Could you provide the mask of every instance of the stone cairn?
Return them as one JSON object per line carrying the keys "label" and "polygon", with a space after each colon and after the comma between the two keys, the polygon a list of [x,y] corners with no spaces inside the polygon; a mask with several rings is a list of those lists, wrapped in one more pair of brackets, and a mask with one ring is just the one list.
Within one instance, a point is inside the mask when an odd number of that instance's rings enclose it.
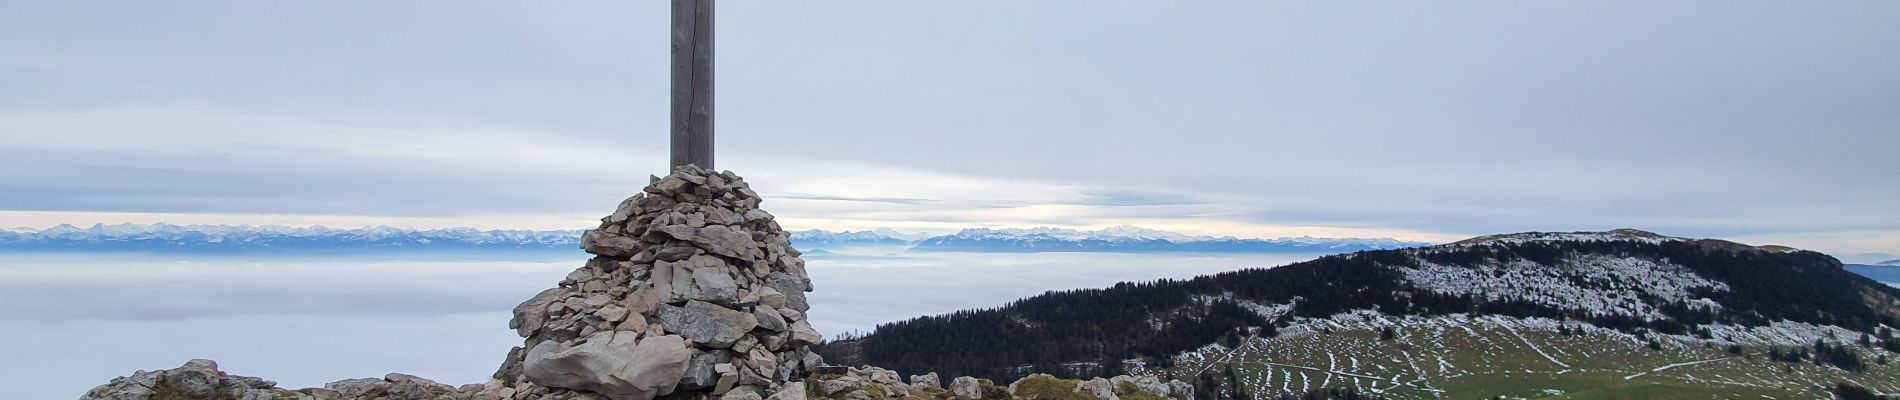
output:
{"label": "stone cairn", "polygon": [[615,400],[646,400],[661,396],[696,393],[730,399],[804,400],[803,390],[780,390],[823,360],[808,349],[822,338],[806,321],[806,292],[813,290],[799,253],[791,247],[788,234],[759,205],[761,200],[740,177],[728,171],[716,173],[688,165],[663,178],[655,177],[644,191],[623,201],[616,211],[582,236],[581,248],[596,256],[559,283],[516,307],[510,325],[527,341],[512,350],[491,383],[503,398],[530,399],[587,392]]}

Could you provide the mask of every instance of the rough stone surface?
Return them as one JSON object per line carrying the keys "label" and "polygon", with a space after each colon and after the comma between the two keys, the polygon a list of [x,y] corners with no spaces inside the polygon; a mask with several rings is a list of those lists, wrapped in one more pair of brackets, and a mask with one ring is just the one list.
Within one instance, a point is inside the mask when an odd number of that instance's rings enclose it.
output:
{"label": "rough stone surface", "polygon": [[786,299],[784,307],[802,312],[809,311],[809,305],[804,293],[810,290],[808,282],[800,280],[805,278],[797,277],[781,272],[775,272],[767,275],[765,285],[784,295]]}
{"label": "rough stone surface", "polygon": [[546,341],[530,350],[524,364],[527,381],[537,385],[595,392],[614,400],[642,400],[672,393],[681,381],[693,352],[680,337],[671,335],[640,338],[639,332],[607,331],[588,336],[585,342],[571,347]]}
{"label": "rough stone surface", "polygon": [[723,350],[708,350],[698,352],[692,357],[679,386],[682,389],[693,390],[712,387],[717,384],[719,376],[716,371],[716,365],[730,362],[732,357],[730,352]]}
{"label": "rough stone surface", "polygon": [[385,381],[372,378],[357,378],[353,379],[347,379],[326,383],[323,388],[334,391],[340,395],[347,397],[363,397],[370,392],[384,385]]}
{"label": "rough stone surface", "polygon": [[705,302],[694,300],[688,302],[685,307],[662,305],[658,312],[658,319],[668,331],[676,333],[696,343],[708,345],[717,348],[727,348],[758,326],[758,321],[753,314],[736,311]]}
{"label": "rough stone surface", "polygon": [[[737,284],[724,268],[713,267],[695,268],[691,275],[691,286],[687,298],[693,300],[698,300],[723,304],[730,304],[737,303],[739,299]],[[716,257],[708,256],[701,256],[696,258],[714,259],[713,262],[717,262]]]}
{"label": "rough stone surface", "polygon": [[[1134,376],[1122,375],[1109,378],[1096,378],[1074,381],[1075,385],[1073,392],[1097,400],[1120,400],[1123,395],[1134,394],[1129,392],[1117,393],[1124,383],[1129,383],[1140,392],[1157,397],[1187,399],[1193,398],[1193,386],[1175,379],[1164,383],[1154,376]],[[1018,380],[1008,385],[1008,392],[1012,398],[1036,397],[1038,394],[1023,393],[1018,390],[1026,381],[1046,379],[1047,380],[1059,380],[1061,379],[1047,374],[1036,373]]]}
{"label": "rough stone surface", "polygon": [[949,389],[952,395],[958,398],[969,399],[976,399],[981,397],[981,387],[979,382],[974,377],[958,377],[953,379]]}
{"label": "rough stone surface", "polygon": [[911,376],[911,385],[913,389],[921,390],[932,389],[943,390],[938,374],[933,372],[920,375],[915,375]]}
{"label": "rough stone surface", "polygon": [[[1146,392],[1159,394],[1164,396],[1169,395],[1174,393],[1174,389],[1166,382],[1162,382],[1157,378],[1150,376],[1144,376],[1136,377],[1124,375],[1114,377],[1109,379],[1113,387],[1119,388],[1124,383],[1130,383]],[[1188,394],[1188,392],[1183,392],[1183,394]]]}
{"label": "rough stone surface", "polygon": [[817,343],[822,340],[822,336],[811,327],[807,321],[803,320],[799,320],[792,323],[790,327],[791,333],[791,344],[794,346],[809,346]]}
{"label": "rough stone surface", "polygon": [[769,306],[763,304],[755,306],[753,313],[758,327],[777,332],[784,331],[789,328],[784,316],[777,310]]}
{"label": "rough stone surface", "polygon": [[761,396],[757,390],[750,387],[744,387],[728,391],[719,397],[719,400],[763,400]]}
{"label": "rough stone surface", "polygon": [[326,384],[324,388],[290,390],[278,387],[275,382],[258,378],[232,375],[219,371],[216,362],[209,360],[192,360],[178,368],[155,371],[139,371],[130,376],[117,378],[82,395],[80,400],[115,400],[190,399],[285,400],[379,399],[396,400],[500,400],[499,396],[482,397],[487,385],[467,385],[457,388],[407,374],[391,373],[381,379],[373,378],[346,379]]}
{"label": "rough stone surface", "polygon": [[807,389],[805,384],[793,384],[788,385],[768,397],[764,400],[807,400]]}
{"label": "rough stone surface", "polygon": [[1098,399],[1105,400],[1120,400],[1119,396],[1115,393],[1115,386],[1109,380],[1097,377],[1080,383],[1075,388],[1076,392],[1088,394]]}
{"label": "rough stone surface", "polygon": [[584,233],[580,244],[587,253],[610,256],[630,256],[637,253],[641,243],[637,239],[623,235],[603,232],[595,230]]}
{"label": "rough stone surface", "polygon": [[1168,382],[1167,385],[1170,395],[1181,396],[1192,399],[1194,391],[1194,385],[1176,380]]}
{"label": "rough stone surface", "polygon": [[741,260],[755,258],[760,254],[750,235],[729,227],[720,225],[700,227],[693,227],[684,224],[659,227],[658,230],[676,239],[690,242],[699,248],[718,255]]}
{"label": "rough stone surface", "polygon": [[787,298],[784,294],[769,286],[760,286],[754,293],[759,299],[758,304],[768,306],[779,309],[783,309],[787,307]]}
{"label": "rough stone surface", "polygon": [[430,389],[434,391],[441,392],[455,391],[457,388],[431,380],[411,375],[399,373],[388,373],[382,380],[392,383],[412,385],[418,387]]}

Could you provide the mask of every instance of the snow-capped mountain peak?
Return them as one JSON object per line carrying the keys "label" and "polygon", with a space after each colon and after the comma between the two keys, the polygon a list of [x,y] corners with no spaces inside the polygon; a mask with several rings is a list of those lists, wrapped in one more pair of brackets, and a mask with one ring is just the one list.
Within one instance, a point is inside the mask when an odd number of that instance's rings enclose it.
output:
{"label": "snow-capped mountain peak", "polygon": [[1129,238],[1136,239],[1156,239],[1174,242],[1186,242],[1210,240],[1217,239],[1209,236],[1192,236],[1174,232],[1140,227],[1129,225],[1118,225],[1091,232],[1100,236]]}
{"label": "snow-capped mountain peak", "polygon": [[792,232],[793,239],[819,239],[842,240],[864,240],[895,239],[894,237],[886,235],[873,231],[838,231],[834,232],[820,229],[808,229],[810,230],[796,231]]}
{"label": "snow-capped mountain peak", "polygon": [[579,230],[534,231],[528,230],[480,230],[472,228],[455,228],[424,230],[383,226],[344,229],[321,226],[294,227],[283,225],[182,225],[161,222],[150,224],[97,224],[84,228],[66,224],[38,230],[26,229],[10,230],[11,235],[0,236],[0,246],[21,249],[72,249],[119,250],[194,249],[223,249],[261,247],[286,248],[386,247],[410,244],[467,247],[511,247],[560,248],[578,245]]}
{"label": "snow-capped mountain peak", "polygon": [[885,236],[910,241],[915,241],[924,239],[929,237],[932,235],[925,233],[907,233],[895,230],[896,229],[886,227],[873,230],[870,232]]}
{"label": "snow-capped mountain peak", "polygon": [[1189,242],[1215,239],[1210,237],[1198,236],[1191,236],[1173,232],[1130,226],[1116,226],[1093,231],[1084,231],[1072,229],[1047,227],[1015,228],[971,228],[962,230],[952,236],[968,239],[1032,239],[1055,240],[1099,240],[1110,241],[1133,240],[1164,240],[1172,242]]}

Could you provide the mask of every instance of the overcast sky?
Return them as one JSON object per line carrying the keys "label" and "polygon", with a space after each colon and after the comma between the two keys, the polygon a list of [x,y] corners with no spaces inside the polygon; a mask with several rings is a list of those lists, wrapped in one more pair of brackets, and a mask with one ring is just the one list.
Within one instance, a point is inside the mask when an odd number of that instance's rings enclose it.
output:
{"label": "overcast sky", "polygon": [[[1205,234],[1367,236],[1441,240],[1498,232],[1636,227],[1670,234],[1792,244],[1841,254],[1900,250],[1900,1],[1272,2],[975,1],[726,1],[718,9],[718,147],[720,167],[742,174],[769,199],[764,205],[793,227],[858,228],[881,226],[941,232],[969,226],[1100,226],[1125,223]],[[278,1],[88,2],[0,0],[0,170],[0,225],[148,221],[550,228],[585,226],[664,169],[668,82],[666,1]]]}

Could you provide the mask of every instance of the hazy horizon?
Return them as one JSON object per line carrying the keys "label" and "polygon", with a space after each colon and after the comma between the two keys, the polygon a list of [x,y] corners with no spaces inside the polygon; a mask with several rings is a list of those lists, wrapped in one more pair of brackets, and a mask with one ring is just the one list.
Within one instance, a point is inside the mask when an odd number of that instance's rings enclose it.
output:
{"label": "hazy horizon", "polygon": [[[921,230],[906,232],[887,227],[862,227],[857,231],[837,229],[789,227],[788,231],[820,230],[834,233],[861,232],[879,230],[890,230],[902,236],[919,237],[932,237],[955,234],[970,229],[1037,229],[1050,228],[1092,232],[1117,228],[1152,229],[1145,227],[1124,224],[1111,226],[1062,228],[1045,226],[1011,226],[1007,227],[979,226],[966,227],[953,230]],[[282,226],[295,229],[319,227],[346,230],[387,228],[418,231],[463,229],[515,231],[551,232],[561,231],[578,232],[593,228],[590,226],[548,230],[497,228],[484,229],[467,226],[454,226],[419,228],[381,224],[356,227],[313,224],[307,225],[206,223],[202,224],[173,224],[187,227],[201,225],[220,227],[243,227]],[[1203,237],[1272,240],[1305,238],[1326,239],[1390,239],[1419,244],[1443,244],[1471,238],[1465,237],[1428,239],[1389,237],[1314,236],[1310,234],[1302,234],[1298,236],[1215,236],[1199,235]],[[1900,256],[1882,252],[1844,252],[1830,251],[1825,248],[1801,248],[1825,253],[1851,264],[1869,264],[1887,261],[1900,260]],[[125,222],[115,224],[99,222],[87,225],[67,223],[57,223],[51,226],[34,227],[30,226],[0,227],[0,230],[18,230],[41,231],[62,225],[83,229],[89,229],[95,226],[116,227],[131,225],[145,227],[158,224],[170,224],[169,220],[142,224]],[[1744,242],[1737,240],[1742,243],[1753,245],[1782,245],[1774,242]],[[75,253],[85,253],[87,248],[78,248],[67,251]],[[1658,233],[1671,236],[1667,231]],[[220,223],[225,220],[213,220]]]}

